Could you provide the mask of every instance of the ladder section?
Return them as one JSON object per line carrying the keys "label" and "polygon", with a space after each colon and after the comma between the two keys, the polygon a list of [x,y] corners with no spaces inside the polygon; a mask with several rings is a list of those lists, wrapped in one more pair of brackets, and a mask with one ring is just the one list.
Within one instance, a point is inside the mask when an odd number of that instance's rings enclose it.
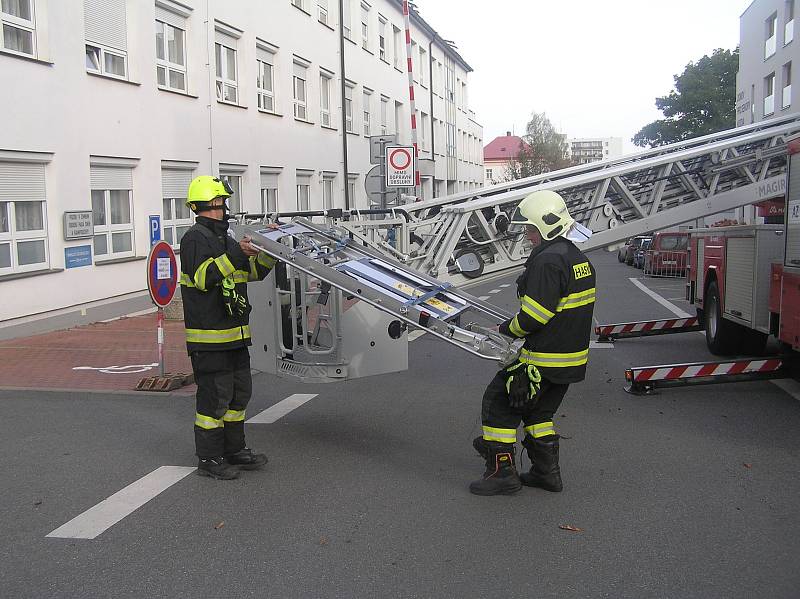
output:
{"label": "ladder section", "polygon": [[[517,203],[532,191],[548,189],[559,192],[565,199],[572,215],[596,234],[580,248],[586,251],[616,244],[631,236],[662,229],[763,200],[782,196],[786,188],[786,139],[800,132],[800,113],[616,159],[565,169],[526,179],[433,200],[404,205],[401,209],[409,216],[393,233],[393,247],[402,248],[395,256],[399,261],[436,278],[459,283],[520,265],[529,253],[523,239],[508,233],[509,219]],[[340,224],[357,235],[366,226],[375,227],[375,221],[356,217]]]}

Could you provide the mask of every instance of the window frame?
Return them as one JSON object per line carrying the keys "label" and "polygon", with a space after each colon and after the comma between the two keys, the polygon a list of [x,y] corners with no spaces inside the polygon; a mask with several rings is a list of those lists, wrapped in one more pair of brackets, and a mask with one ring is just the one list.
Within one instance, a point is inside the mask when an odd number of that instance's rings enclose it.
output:
{"label": "window frame", "polygon": [[[228,104],[235,105],[239,105],[238,72],[239,71],[237,49],[219,41],[215,41],[215,79],[216,97],[218,102]],[[233,53],[234,68],[233,79],[229,78],[227,57],[223,54],[223,50],[229,51]],[[226,99],[226,88],[233,89],[235,96],[234,100]],[[217,47],[219,47],[220,51],[218,56]]]}
{"label": "window frame", "polygon": [[[161,59],[156,55],[157,85],[160,89],[164,89],[186,93],[188,92],[188,62],[186,38],[186,30],[171,24],[167,23],[156,18],[155,23],[162,26],[163,44],[162,50],[165,58]],[[169,60],[169,44],[167,34],[168,27],[182,32],[182,52],[185,64],[175,63]],[[177,72],[183,74],[184,88],[171,86],[170,74],[171,71]],[[158,72],[159,66],[165,70],[165,84],[158,83]]]}
{"label": "window frame", "polygon": [[364,50],[370,51],[369,37],[370,31],[369,25],[370,7],[363,2],[360,4],[361,14],[360,22],[361,26],[361,45]]}
{"label": "window frame", "polygon": [[327,0],[317,0],[318,14],[318,21],[323,24],[330,27],[329,18],[329,14]]}
{"label": "window frame", "polygon": [[[257,103],[258,109],[268,113],[276,114],[276,108],[275,87],[274,83],[275,77],[275,70],[274,63],[271,63],[261,58],[256,58],[257,74]],[[266,79],[264,71],[264,66],[269,66],[269,88],[264,86]],[[267,99],[272,103],[271,109],[266,107]],[[274,61],[274,54],[268,53],[272,56]]]}
{"label": "window frame", "polygon": [[[278,187],[261,187],[260,191],[261,197],[261,209],[262,213],[278,213]],[[272,195],[274,200],[274,210],[270,210],[270,195]],[[272,194],[269,192],[275,192]]]}
{"label": "window frame", "polygon": [[323,176],[321,184],[322,186],[322,202],[323,210],[331,210],[335,208],[335,198],[334,194],[335,184],[335,177],[331,176]]}
{"label": "window frame", "polygon": [[345,112],[345,131],[348,133],[356,133],[354,123],[354,114],[353,93],[355,86],[346,83],[345,86],[344,108]]}
{"label": "window frame", "polygon": [[235,214],[240,213],[244,210],[243,205],[243,193],[244,171],[225,171],[220,173],[219,177],[227,183],[233,191],[232,195],[228,200],[230,214]]}
{"label": "window frame", "polygon": [[386,38],[386,26],[388,21],[384,16],[379,15],[378,20],[379,25],[378,28],[378,44],[379,56],[380,60],[388,63],[387,57]]}
{"label": "window frame", "polygon": [[[102,192],[104,200],[105,223],[101,225],[94,223],[93,230],[92,246],[94,263],[103,262],[135,256],[136,249],[135,236],[135,218],[132,197],[132,190],[126,189],[91,189],[90,192]],[[126,223],[111,224],[111,191],[127,192],[130,221]],[[130,233],[131,249],[127,251],[113,252],[113,234]],[[106,252],[102,254],[97,253],[94,239],[102,235],[106,237]],[[94,219],[94,205],[92,201],[93,221]]]}
{"label": "window frame", "polygon": [[[0,275],[23,273],[49,269],[50,259],[47,208],[47,199],[42,200],[0,200],[0,220],[2,220],[2,208],[4,205],[8,226],[8,231],[0,231],[0,246],[9,245],[9,258],[10,264],[7,268],[0,266]],[[42,229],[17,231],[16,218],[16,205],[25,203],[41,203],[42,219]],[[42,241],[44,249],[44,261],[20,266],[18,243]]]}
{"label": "window frame", "polygon": [[382,96],[381,98],[380,127],[381,135],[386,135],[388,128],[388,114],[389,98]]}
{"label": "window frame", "polygon": [[332,77],[320,71],[320,121],[322,126],[326,127],[333,128],[331,110],[331,98],[330,93]]}
{"label": "window frame", "polygon": [[[177,235],[178,229],[185,227],[187,231],[194,223],[194,216],[192,212],[186,205],[186,198],[166,197],[162,195],[162,239],[168,243],[174,248],[180,248],[180,239]],[[188,213],[188,218],[177,218],[177,212],[176,208],[178,204],[185,206]],[[168,219],[164,211],[164,202],[170,202],[171,218]],[[166,240],[166,232],[171,231],[172,241]]]}
{"label": "window frame", "polygon": [[[112,49],[94,42],[85,42],[85,55],[88,59],[89,49],[97,50],[99,69],[90,68],[86,63],[86,68],[87,72],[103,76],[120,80],[127,81],[129,72],[128,65],[128,60],[127,53],[116,49]],[[105,59],[106,55],[110,55],[122,58],[124,70],[124,74],[120,75],[106,70],[106,63]]]}
{"label": "window frame", "polygon": [[[296,206],[298,212],[306,212],[310,211],[311,195],[310,191],[311,185],[310,177],[298,177],[296,181]],[[305,207],[302,206],[301,197],[304,193],[305,197],[304,200],[305,202]]]}
{"label": "window frame", "polygon": [[[31,16],[30,20],[4,12],[0,6],[0,49],[6,52],[21,56],[35,58],[37,57],[37,44],[36,27],[35,0],[27,0]],[[24,31],[30,34],[31,38],[31,54],[6,47],[5,42],[4,25],[16,29]]]}
{"label": "window frame", "polygon": [[[295,70],[298,66],[305,71],[305,77],[301,77],[297,73],[293,72],[293,110],[294,118],[302,121],[309,122],[308,115],[308,96],[307,73],[307,67],[296,62],[292,65]],[[299,90],[302,90],[303,99],[301,100],[298,96]],[[302,111],[303,115],[298,114]]]}
{"label": "window frame", "polygon": [[362,105],[363,127],[364,136],[368,138],[371,134],[371,103],[372,91],[363,88],[362,93]]}

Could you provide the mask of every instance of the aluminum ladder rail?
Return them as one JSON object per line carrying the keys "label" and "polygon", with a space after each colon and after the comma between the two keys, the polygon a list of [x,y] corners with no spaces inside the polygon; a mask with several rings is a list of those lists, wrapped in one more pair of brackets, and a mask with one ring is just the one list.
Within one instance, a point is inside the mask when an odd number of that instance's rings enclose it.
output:
{"label": "aluminum ladder rail", "polygon": [[[397,260],[431,276],[458,284],[521,265],[527,255],[527,247],[523,241],[504,232],[500,222],[507,220],[517,203],[532,191],[550,189],[562,195],[575,219],[595,231],[595,235],[580,247],[584,251],[611,246],[638,234],[662,229],[766,199],[782,196],[786,185],[786,140],[800,131],[800,113],[650,150],[622,158],[565,169],[527,179],[437,199],[401,206],[412,218],[396,228],[394,249],[384,242],[379,250],[391,253]],[[452,260],[467,250],[478,256],[482,268],[468,276],[459,273]],[[362,238],[364,227],[376,227],[376,221],[362,221],[357,218],[341,224]]]}
{"label": "aluminum ladder rail", "polygon": [[[523,340],[505,337],[489,327],[510,319],[513,315],[489,303],[483,301],[451,285],[417,272],[375,250],[357,243],[350,239],[346,230],[330,226],[320,226],[300,217],[278,228],[265,228],[263,224],[251,223],[235,224],[232,230],[236,239],[249,236],[254,247],[285,263],[290,267],[341,291],[347,296],[363,301],[377,309],[391,315],[407,327],[417,328],[479,357],[507,364],[515,360],[521,349]],[[471,322],[461,327],[460,321],[470,312],[478,314],[492,323],[486,327]],[[328,291],[323,288],[322,293],[327,296]]]}

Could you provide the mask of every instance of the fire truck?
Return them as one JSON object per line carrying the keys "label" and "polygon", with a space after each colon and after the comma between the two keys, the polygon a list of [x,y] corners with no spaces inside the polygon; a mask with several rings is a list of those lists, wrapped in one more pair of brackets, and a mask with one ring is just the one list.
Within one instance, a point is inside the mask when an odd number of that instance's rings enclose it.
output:
{"label": "fire truck", "polygon": [[714,355],[761,355],[770,334],[776,337],[787,349],[800,350],[800,138],[788,143],[789,162],[784,225],[750,225],[706,228],[691,232],[690,267],[687,284],[687,299],[696,306],[699,323],[704,324],[708,348]]}

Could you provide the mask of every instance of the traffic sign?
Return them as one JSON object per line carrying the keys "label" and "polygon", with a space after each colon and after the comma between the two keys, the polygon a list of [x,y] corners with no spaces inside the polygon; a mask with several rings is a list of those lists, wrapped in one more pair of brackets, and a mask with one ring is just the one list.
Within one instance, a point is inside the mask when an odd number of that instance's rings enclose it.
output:
{"label": "traffic sign", "polygon": [[155,245],[161,238],[161,217],[158,215],[149,215],[149,223],[150,239],[151,247]]}
{"label": "traffic sign", "polygon": [[413,146],[387,146],[386,151],[386,183],[387,187],[415,187],[415,151]]}
{"label": "traffic sign", "polygon": [[172,300],[176,290],[179,276],[175,254],[171,246],[163,241],[158,241],[151,249],[147,262],[147,273],[148,289],[154,303],[160,308],[166,307]]}

